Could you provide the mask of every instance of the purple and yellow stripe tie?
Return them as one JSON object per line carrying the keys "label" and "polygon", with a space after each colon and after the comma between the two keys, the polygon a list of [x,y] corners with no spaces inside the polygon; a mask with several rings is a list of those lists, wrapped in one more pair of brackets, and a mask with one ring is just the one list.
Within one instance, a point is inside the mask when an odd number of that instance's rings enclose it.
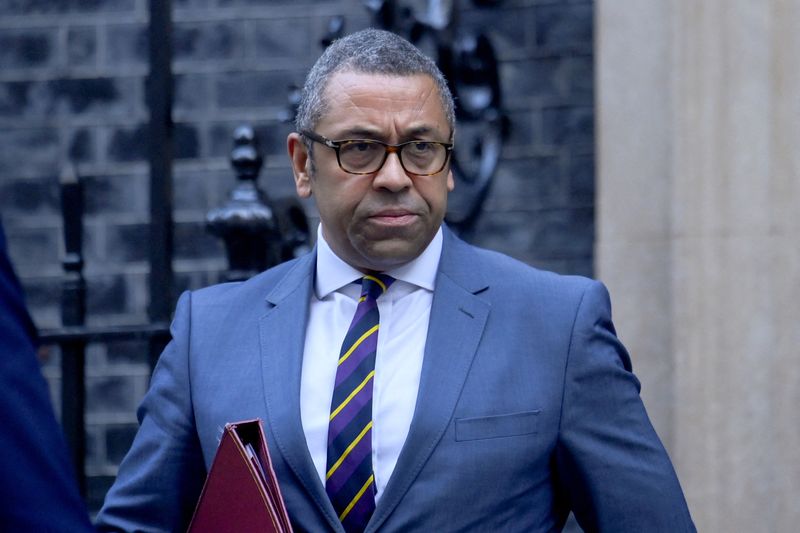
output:
{"label": "purple and yellow stripe tie", "polygon": [[383,274],[366,275],[361,281],[362,291],[356,311],[342,346],[337,369],[329,422],[326,476],[326,491],[347,533],[363,531],[375,508],[375,487],[371,453],[372,401],[379,322],[377,298],[386,291],[394,279]]}

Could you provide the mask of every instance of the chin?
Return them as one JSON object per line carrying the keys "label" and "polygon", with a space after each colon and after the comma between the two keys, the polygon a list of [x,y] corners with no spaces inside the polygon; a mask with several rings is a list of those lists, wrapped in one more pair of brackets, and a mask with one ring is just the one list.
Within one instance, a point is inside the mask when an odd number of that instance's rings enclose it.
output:
{"label": "chin", "polygon": [[411,261],[420,255],[424,249],[424,246],[411,248],[404,246],[400,248],[393,246],[382,247],[382,245],[362,254],[369,270],[382,271],[397,267]]}

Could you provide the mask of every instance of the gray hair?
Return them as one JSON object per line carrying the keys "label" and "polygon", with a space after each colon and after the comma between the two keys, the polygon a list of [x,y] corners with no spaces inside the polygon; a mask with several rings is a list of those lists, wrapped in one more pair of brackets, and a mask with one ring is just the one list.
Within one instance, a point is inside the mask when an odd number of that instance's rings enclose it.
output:
{"label": "gray hair", "polygon": [[337,40],[327,48],[308,73],[302,92],[295,123],[298,132],[312,130],[327,110],[327,103],[324,97],[325,89],[332,75],[347,70],[361,73],[402,76],[408,76],[421,74],[430,76],[436,84],[451,131],[455,129],[455,108],[453,98],[443,74],[432,60],[409,42],[396,34],[384,30],[366,29]]}

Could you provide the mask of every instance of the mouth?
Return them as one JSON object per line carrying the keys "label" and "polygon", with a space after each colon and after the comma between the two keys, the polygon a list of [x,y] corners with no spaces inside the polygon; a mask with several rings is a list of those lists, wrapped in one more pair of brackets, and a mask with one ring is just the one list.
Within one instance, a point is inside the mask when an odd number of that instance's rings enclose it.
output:
{"label": "mouth", "polygon": [[410,211],[402,209],[389,209],[380,211],[369,216],[369,220],[380,225],[397,227],[412,224],[418,217],[418,215]]}

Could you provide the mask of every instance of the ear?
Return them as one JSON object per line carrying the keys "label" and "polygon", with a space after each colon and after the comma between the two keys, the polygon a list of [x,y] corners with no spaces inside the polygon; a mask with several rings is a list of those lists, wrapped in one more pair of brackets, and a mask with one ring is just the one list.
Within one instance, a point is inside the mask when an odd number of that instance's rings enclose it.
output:
{"label": "ear", "polygon": [[292,165],[297,195],[301,198],[307,198],[311,196],[312,192],[312,188],[310,171],[311,163],[307,148],[300,134],[296,132],[292,132],[287,138],[287,149]]}

